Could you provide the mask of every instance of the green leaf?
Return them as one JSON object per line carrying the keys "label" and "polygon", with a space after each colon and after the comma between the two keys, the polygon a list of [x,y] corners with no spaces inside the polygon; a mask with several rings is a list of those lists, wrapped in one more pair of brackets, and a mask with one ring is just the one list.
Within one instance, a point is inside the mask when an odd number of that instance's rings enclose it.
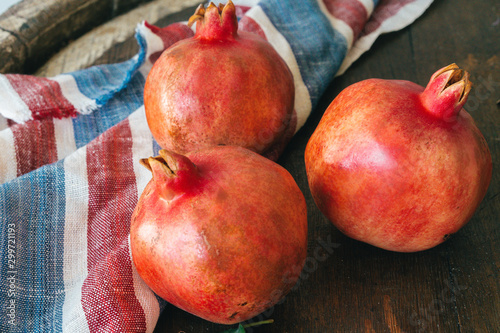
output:
{"label": "green leaf", "polygon": [[245,325],[239,324],[238,328],[227,330],[220,333],[246,333],[245,329],[246,327],[259,326],[265,324],[270,324],[274,322],[274,320],[272,319],[267,319],[269,320],[264,320],[259,322],[247,324]]}
{"label": "green leaf", "polygon": [[242,324],[239,324],[238,328],[227,330],[220,333],[244,333],[246,332]]}

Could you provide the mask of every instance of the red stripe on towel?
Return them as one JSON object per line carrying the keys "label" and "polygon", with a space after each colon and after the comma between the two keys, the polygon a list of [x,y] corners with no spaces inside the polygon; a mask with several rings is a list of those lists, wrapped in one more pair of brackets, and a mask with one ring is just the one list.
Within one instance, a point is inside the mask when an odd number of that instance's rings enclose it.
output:
{"label": "red stripe on towel", "polygon": [[44,120],[29,121],[23,124],[15,124],[10,127],[13,134],[17,165],[17,176],[20,176],[48,164],[56,162],[58,160],[56,143],[54,131],[54,124],[52,119],[42,119]]}
{"label": "red stripe on towel", "polygon": [[379,28],[384,21],[391,17],[396,16],[400,9],[410,3],[417,1],[418,0],[402,0],[398,1],[384,0],[380,0],[372,15],[371,19],[367,23],[364,28],[362,35],[367,35],[373,32]]}
{"label": "red stripe on towel", "polygon": [[32,112],[33,119],[43,119],[48,117],[61,118],[77,115],[77,109],[63,96],[60,86],[58,82],[46,78],[17,74],[10,74],[6,76],[15,91]]}
{"label": "red stripe on towel", "polygon": [[[161,38],[165,50],[173,44],[178,41],[185,38],[192,37],[194,34],[191,28],[190,28],[185,24],[179,23],[175,23],[162,28],[152,25],[145,21],[145,26],[152,31],[156,35]],[[152,64],[157,60],[163,51],[164,50],[153,53],[149,58]]]}
{"label": "red stripe on towel", "polygon": [[88,324],[91,332],[142,332],[146,330],[146,321],[144,312],[135,294],[133,282],[132,267],[128,247],[128,236],[130,229],[130,218],[137,201],[137,186],[133,167],[132,136],[128,120],[124,120],[87,145],[87,164],[89,200],[88,225],[87,230],[88,256],[88,264],[89,274],[82,287],[82,305],[85,312]]}
{"label": "red stripe on towel", "polygon": [[265,33],[258,23],[250,17],[249,16],[245,16],[239,21],[238,26],[239,30],[247,32],[251,32],[256,34],[260,36],[265,39],[266,39]]}
{"label": "red stripe on towel", "polygon": [[324,3],[330,14],[336,18],[343,21],[350,26],[353,31],[354,41],[358,37],[366,23],[368,19],[368,14],[365,7],[362,3],[358,1],[348,0],[323,0]]}

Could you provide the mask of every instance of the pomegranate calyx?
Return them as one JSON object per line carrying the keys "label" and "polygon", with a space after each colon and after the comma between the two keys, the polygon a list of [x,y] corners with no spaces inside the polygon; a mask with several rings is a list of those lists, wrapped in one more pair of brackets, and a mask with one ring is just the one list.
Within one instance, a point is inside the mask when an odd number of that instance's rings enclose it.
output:
{"label": "pomegranate calyx", "polygon": [[199,173],[197,167],[187,157],[164,149],[159,151],[159,156],[154,157],[150,157],[146,159],[141,159],[140,163],[153,173],[153,180],[157,185],[161,197],[167,200],[171,200],[175,197],[185,193],[190,190],[190,188],[196,185],[196,183],[199,178]]}
{"label": "pomegranate calyx", "polygon": [[205,10],[204,4],[200,4],[193,15],[188,19],[188,26],[190,27],[195,23],[197,23],[196,30],[196,37],[205,40],[234,39],[237,35],[238,24],[237,20],[235,7],[231,0],[229,0],[225,5],[221,3],[217,7],[212,1]]}
{"label": "pomegranate calyx", "polygon": [[439,70],[433,74],[427,86],[420,96],[424,106],[429,112],[437,117],[446,121],[451,121],[455,120],[466,102],[472,86],[472,82],[468,79],[470,74],[453,63]]}

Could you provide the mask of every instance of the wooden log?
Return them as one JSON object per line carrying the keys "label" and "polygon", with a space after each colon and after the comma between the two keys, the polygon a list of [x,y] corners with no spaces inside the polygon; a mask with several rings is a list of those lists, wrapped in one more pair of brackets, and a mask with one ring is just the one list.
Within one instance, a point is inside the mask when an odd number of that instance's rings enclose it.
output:
{"label": "wooden log", "polygon": [[90,31],[61,50],[53,56],[40,68],[36,71],[34,75],[49,77],[99,64],[123,61],[127,60],[138,52],[137,42],[134,37],[136,25],[144,20],[155,25],[164,26],[170,23],[186,20],[194,11],[200,0],[158,0],[143,5],[104,24]]}
{"label": "wooden log", "polygon": [[24,0],[10,8],[0,16],[0,73],[30,73],[42,64],[56,51],[73,39],[77,38],[94,27],[101,24],[131,8],[151,0],[46,0],[42,1],[36,0]]}

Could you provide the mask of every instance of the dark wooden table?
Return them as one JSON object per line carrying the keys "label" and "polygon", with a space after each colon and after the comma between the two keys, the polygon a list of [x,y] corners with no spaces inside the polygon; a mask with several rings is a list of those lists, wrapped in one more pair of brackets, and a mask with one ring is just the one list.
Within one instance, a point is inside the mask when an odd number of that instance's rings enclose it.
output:
{"label": "dark wooden table", "polygon": [[[309,257],[296,289],[283,302],[259,317],[275,319],[273,324],[253,328],[253,332],[306,332],[310,333],[331,332],[500,332],[500,174],[497,167],[500,162],[500,107],[496,103],[500,98],[500,4],[496,1],[436,0],[426,13],[407,29],[384,36],[342,76],[335,79],[325,93],[319,106],[293,140],[279,162],[292,173],[306,197],[308,207],[309,233]],[[407,254],[388,252],[347,238],[328,222],[314,204],[307,185],[303,156],[307,142],[319,121],[324,110],[342,89],[358,81],[373,77],[410,80],[425,85],[434,71],[452,62],[469,71],[474,85],[466,108],[474,118],[487,141],[493,157],[494,169],[492,181],[488,193],[470,223],[448,241],[433,249],[419,253]],[[167,307],[159,320],[157,332],[221,332],[224,327],[208,323],[173,307]]]}
{"label": "dark wooden table", "polygon": [[[308,204],[309,236],[308,258],[303,272],[295,289],[280,303],[253,320],[273,319],[275,323],[247,329],[255,333],[278,332],[468,332],[500,332],[500,285],[499,280],[500,258],[500,174],[497,167],[500,162],[500,55],[500,5],[497,0],[470,1],[466,0],[435,0],[434,4],[411,27],[380,37],[372,49],[364,55],[342,76],[335,79],[325,93],[319,106],[289,145],[279,162],[291,172],[305,195]],[[319,121],[324,110],[341,90],[351,84],[367,78],[406,79],[425,85],[434,71],[454,62],[470,72],[474,86],[466,107],[485,136],[492,154],[494,167],[492,181],[486,196],[470,223],[442,245],[424,252],[405,254],[389,252],[347,238],[328,222],[314,204],[307,185],[303,156],[306,143]],[[168,305],[160,318],[155,332],[220,332],[230,327],[210,323]],[[135,42],[131,38],[118,43],[90,63],[113,62],[126,59],[137,51]],[[192,10],[184,10],[151,23],[163,24],[187,18]],[[42,69],[39,73],[48,73]]]}

